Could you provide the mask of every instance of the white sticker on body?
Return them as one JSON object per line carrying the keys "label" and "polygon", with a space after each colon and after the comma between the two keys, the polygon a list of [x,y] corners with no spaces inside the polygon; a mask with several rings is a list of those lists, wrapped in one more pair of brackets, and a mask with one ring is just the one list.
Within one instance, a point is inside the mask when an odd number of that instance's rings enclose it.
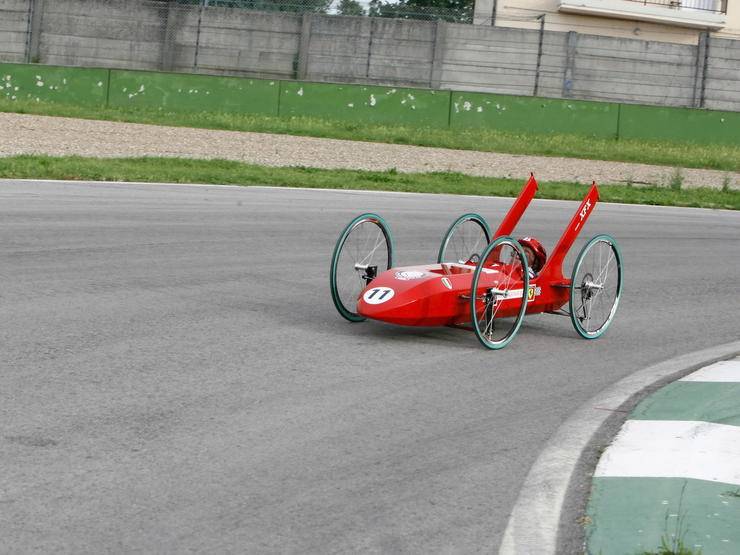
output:
{"label": "white sticker on body", "polygon": [[395,273],[395,278],[403,281],[420,279],[424,277],[427,273],[420,271],[399,271]]}

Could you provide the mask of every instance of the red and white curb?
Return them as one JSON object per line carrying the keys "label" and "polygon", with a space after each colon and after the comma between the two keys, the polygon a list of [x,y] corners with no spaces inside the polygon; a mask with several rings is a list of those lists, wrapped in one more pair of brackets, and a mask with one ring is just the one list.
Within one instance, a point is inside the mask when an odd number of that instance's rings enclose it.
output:
{"label": "red and white curb", "polygon": [[562,513],[571,482],[575,483],[584,477],[576,475],[576,470],[590,443],[616,414],[629,412],[644,393],[660,384],[666,384],[713,363],[740,355],[740,340],[731,343],[680,356],[644,369],[624,378],[592,399],[573,414],[557,431],[548,442],[533,465],[524,483],[507,525],[499,551],[500,555],[554,554],[558,552],[559,533],[561,528]]}

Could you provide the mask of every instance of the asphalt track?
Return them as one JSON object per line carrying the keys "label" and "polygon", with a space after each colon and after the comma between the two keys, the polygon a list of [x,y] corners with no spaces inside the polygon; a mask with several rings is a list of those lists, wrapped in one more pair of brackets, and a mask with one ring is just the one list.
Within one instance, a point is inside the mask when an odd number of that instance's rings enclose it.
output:
{"label": "asphalt track", "polygon": [[[626,286],[615,323],[597,342],[579,339],[567,318],[543,315],[527,318],[516,340],[501,352],[486,351],[469,332],[449,329],[407,329],[372,323],[350,324],[339,317],[330,300],[327,275],[332,247],[344,224],[361,211],[377,211],[389,221],[396,240],[398,265],[433,262],[446,226],[463,211],[479,211],[495,226],[513,199],[281,189],[1,181],[0,185],[0,537],[7,552],[268,552],[489,552],[497,549],[523,480],[545,442],[580,405],[621,378],[666,358],[736,340],[740,329],[740,216],[737,212],[598,204],[576,247],[596,233],[612,233],[622,245]],[[550,249],[578,203],[535,200],[518,230],[540,237]]]}

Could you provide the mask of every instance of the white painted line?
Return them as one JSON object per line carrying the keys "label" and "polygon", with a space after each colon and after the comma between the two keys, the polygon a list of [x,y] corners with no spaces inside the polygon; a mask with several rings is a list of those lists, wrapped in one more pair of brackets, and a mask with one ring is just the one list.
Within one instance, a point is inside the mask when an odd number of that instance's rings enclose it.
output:
{"label": "white painted line", "polygon": [[595,472],[595,477],[664,477],[687,478],[726,483],[740,486],[740,426],[735,426],[697,421],[670,421],[628,420],[620,431],[612,444],[602,455]]}
{"label": "white painted line", "polygon": [[141,181],[124,181],[106,180],[102,181],[90,180],[73,180],[49,179],[12,178],[0,178],[0,185],[5,183],[20,182],[47,184],[93,185],[99,185],[150,186],[189,187],[206,187],[229,188],[245,188],[248,186],[237,184],[210,184],[188,183],[153,182]]}
{"label": "white painted line", "polygon": [[683,378],[678,381],[703,382],[736,382],[740,383],[740,358],[732,360],[719,362],[701,369]]}

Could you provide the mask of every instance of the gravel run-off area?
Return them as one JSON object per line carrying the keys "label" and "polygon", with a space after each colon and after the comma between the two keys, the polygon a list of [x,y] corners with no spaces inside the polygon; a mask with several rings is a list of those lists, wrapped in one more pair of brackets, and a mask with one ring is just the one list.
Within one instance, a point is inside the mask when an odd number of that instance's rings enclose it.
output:
{"label": "gravel run-off area", "polygon": [[393,168],[401,172],[430,172],[447,171],[479,176],[525,178],[532,172],[540,181],[595,182],[602,184],[625,183],[668,186],[679,174],[683,187],[702,187],[721,188],[725,182],[733,189],[740,189],[740,172],[693,169],[631,163],[495,153],[271,134],[174,127],[7,113],[0,113],[0,156],[27,154],[43,154],[57,156],[76,155],[90,157],[129,157],[154,156],[205,159],[225,159],[270,166],[299,166],[333,169],[356,169],[382,171]]}

